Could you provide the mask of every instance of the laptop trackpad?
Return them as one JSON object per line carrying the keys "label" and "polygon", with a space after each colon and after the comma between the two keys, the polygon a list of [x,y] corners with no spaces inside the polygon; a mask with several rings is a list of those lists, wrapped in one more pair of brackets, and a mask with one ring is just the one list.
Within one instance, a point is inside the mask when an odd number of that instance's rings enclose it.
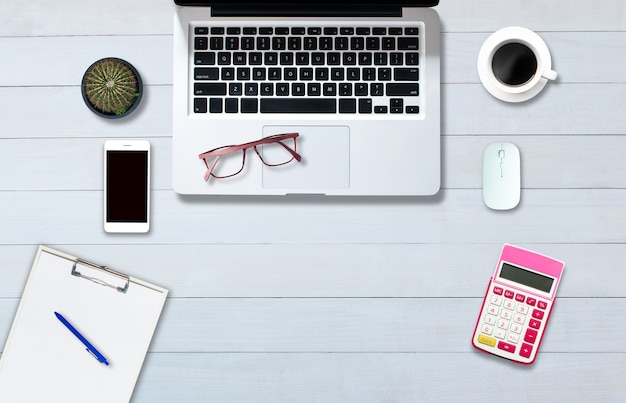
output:
{"label": "laptop trackpad", "polygon": [[302,157],[301,163],[294,161],[288,164],[279,166],[263,166],[263,187],[270,189],[284,189],[289,193],[293,190],[301,190],[305,191],[312,190],[349,188],[349,182],[350,152],[349,145],[349,126],[299,126],[264,126],[263,131],[263,137],[278,134],[295,132],[299,133],[297,140],[297,151]]}

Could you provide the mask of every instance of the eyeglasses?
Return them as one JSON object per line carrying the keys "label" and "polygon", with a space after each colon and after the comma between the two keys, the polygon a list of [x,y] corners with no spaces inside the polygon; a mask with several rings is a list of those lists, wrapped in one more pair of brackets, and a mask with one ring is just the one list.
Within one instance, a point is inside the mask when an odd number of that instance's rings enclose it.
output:
{"label": "eyeglasses", "polygon": [[204,176],[204,180],[208,181],[211,176],[219,179],[231,177],[238,174],[242,171],[245,164],[246,150],[252,147],[265,166],[277,166],[284,165],[294,160],[301,161],[301,157],[296,151],[296,139],[300,133],[286,133],[265,137],[259,140],[238,145],[234,145],[219,147],[200,154],[199,158],[203,160],[207,170]]}

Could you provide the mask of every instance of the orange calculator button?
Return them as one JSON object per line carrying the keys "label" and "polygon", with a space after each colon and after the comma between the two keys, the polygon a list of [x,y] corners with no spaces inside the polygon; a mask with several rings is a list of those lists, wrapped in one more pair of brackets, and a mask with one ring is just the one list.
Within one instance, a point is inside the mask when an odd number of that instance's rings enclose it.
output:
{"label": "orange calculator button", "polygon": [[496,345],[496,339],[480,334],[478,338],[478,342],[492,347]]}

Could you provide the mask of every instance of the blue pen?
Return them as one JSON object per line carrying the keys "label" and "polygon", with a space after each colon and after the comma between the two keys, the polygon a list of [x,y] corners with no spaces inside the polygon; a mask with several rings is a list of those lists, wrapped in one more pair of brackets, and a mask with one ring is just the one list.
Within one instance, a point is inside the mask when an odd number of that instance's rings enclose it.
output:
{"label": "blue pen", "polygon": [[58,312],[54,312],[57,318],[86,346],[86,350],[94,356],[99,362],[109,366],[109,363],[105,357],[84,337],[59,313]]}

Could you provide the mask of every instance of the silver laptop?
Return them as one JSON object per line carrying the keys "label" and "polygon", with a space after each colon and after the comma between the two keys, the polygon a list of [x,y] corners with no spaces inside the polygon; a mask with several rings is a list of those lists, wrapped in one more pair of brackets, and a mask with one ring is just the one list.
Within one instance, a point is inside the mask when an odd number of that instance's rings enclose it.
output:
{"label": "silver laptop", "polygon": [[440,21],[433,7],[439,0],[380,1],[363,0],[357,5],[335,0],[265,1],[244,1],[174,0],[178,6],[174,22],[173,99],[173,186],[176,193],[200,195],[273,195],[298,194],[353,195],[433,195],[440,189]]}

